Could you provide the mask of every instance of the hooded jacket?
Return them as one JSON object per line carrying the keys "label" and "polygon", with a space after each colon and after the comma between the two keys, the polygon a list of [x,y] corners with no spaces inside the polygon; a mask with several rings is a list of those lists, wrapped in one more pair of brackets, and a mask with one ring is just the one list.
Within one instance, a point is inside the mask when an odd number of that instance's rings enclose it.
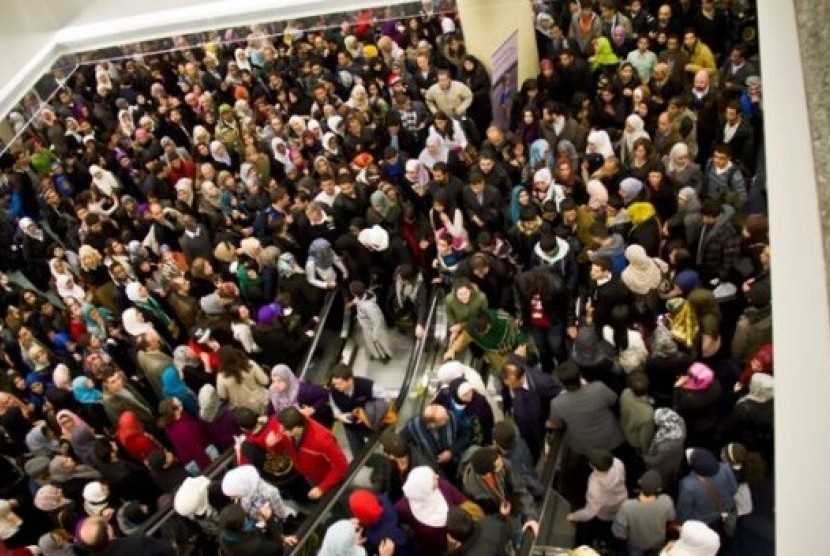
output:
{"label": "hooded jacket", "polygon": [[557,236],[557,249],[555,253],[551,255],[545,253],[537,242],[533,249],[531,260],[531,267],[545,266],[550,268],[558,273],[565,281],[568,288],[572,293],[576,291],[578,280],[578,268],[575,258],[571,252],[570,244],[565,240]]}

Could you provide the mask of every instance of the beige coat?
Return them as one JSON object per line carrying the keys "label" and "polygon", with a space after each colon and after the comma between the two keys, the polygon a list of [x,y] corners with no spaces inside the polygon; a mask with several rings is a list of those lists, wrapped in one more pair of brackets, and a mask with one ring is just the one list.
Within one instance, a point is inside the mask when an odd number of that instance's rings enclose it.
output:
{"label": "beige coat", "polygon": [[259,415],[264,415],[268,397],[267,387],[269,383],[269,379],[260,366],[251,361],[249,371],[242,375],[242,381],[238,384],[234,378],[225,376],[220,372],[217,376],[217,383],[216,387],[218,396],[224,400],[228,400],[233,407],[243,407],[249,409]]}

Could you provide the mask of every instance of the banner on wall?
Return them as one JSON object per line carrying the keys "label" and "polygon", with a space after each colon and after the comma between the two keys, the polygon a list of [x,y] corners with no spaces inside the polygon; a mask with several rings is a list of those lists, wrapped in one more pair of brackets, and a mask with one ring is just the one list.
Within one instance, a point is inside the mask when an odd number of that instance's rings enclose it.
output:
{"label": "banner on wall", "polygon": [[492,82],[491,95],[493,110],[493,124],[505,131],[509,129],[511,105],[518,88],[518,30],[515,30],[494,52],[491,58],[492,62]]}

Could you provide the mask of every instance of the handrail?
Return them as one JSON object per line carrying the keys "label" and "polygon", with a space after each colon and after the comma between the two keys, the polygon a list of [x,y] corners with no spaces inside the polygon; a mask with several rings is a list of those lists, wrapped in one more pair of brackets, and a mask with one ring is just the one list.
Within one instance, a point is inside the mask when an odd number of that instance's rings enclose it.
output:
{"label": "handrail", "polygon": [[[555,476],[562,476],[556,472],[561,469],[562,458],[566,450],[564,439],[564,430],[558,429],[548,436],[548,442],[550,449],[543,466],[540,479],[542,484],[547,486],[539,512],[540,518],[546,514],[546,510],[551,503],[556,503],[556,497],[552,496],[552,492],[557,491],[553,483]],[[535,546],[538,539],[530,530],[523,531],[523,534],[517,556],[529,556]]]}
{"label": "handrail", "polygon": [[[319,342],[319,338],[325,325],[335,297],[334,292],[329,292],[320,311],[319,320],[315,329],[315,333],[302,364],[300,368],[300,378],[304,377],[311,363],[315,351]],[[212,480],[216,478],[229,467],[234,458],[235,450],[231,447],[210,464],[210,466],[201,474]],[[155,512],[143,526],[145,536],[155,535],[173,513],[173,504],[168,507]]]}
{"label": "handrail", "polygon": [[305,379],[316,349],[319,344],[320,338],[332,307],[336,296],[335,292],[329,291],[326,296],[319,316],[319,320],[305,357],[301,366],[298,376],[301,380]]}
{"label": "handrail", "polygon": [[[299,539],[296,545],[291,550],[291,555],[297,554],[313,533],[350,486],[357,474],[361,471],[372,454],[383,433],[392,425],[382,425],[370,438],[359,454],[355,456],[344,480],[334,489],[325,494],[317,508],[315,515],[305,520],[298,530],[295,535]],[[412,349],[403,383],[395,401],[396,412],[400,410],[408,395],[415,371],[422,360],[423,351],[430,335],[424,334],[421,338],[417,339]],[[437,289],[432,292],[427,318],[427,331],[429,329],[438,301],[441,290]]]}

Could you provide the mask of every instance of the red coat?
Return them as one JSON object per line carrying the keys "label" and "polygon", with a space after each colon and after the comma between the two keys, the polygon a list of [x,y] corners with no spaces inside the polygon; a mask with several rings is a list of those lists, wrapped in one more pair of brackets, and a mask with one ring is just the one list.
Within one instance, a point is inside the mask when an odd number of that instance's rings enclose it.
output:
{"label": "red coat", "polygon": [[344,479],[347,473],[349,464],[344,453],[329,430],[312,419],[306,418],[306,429],[299,443],[293,441],[288,442],[287,451],[293,463],[294,467],[311,485],[320,489],[325,493]]}

